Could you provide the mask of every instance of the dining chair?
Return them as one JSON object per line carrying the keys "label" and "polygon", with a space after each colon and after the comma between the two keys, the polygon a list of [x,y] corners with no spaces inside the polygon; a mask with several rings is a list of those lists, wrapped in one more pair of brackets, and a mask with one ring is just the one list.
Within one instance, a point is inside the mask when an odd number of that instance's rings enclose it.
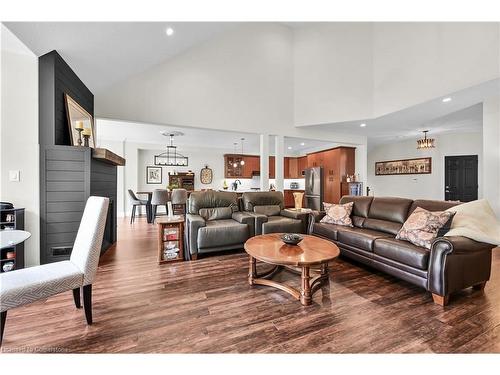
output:
{"label": "dining chair", "polygon": [[166,212],[168,212],[167,204],[169,199],[169,191],[164,189],[155,189],[152,195],[151,202],[153,213],[153,223],[156,218],[157,214],[157,210],[158,206],[165,206]]}
{"label": "dining chair", "polygon": [[64,292],[72,290],[75,306],[80,309],[80,288],[83,288],[83,303],[87,324],[92,324],[92,286],[97,270],[106,222],[109,202],[109,198],[92,196],[88,198],[69,260],[52,263],[6,272],[0,274],[0,303],[1,321],[0,346],[2,342],[6,319],[8,310],[27,304]]}
{"label": "dining chair", "polygon": [[144,200],[138,199],[133,190],[129,189],[128,188],[129,201],[132,206],[132,210],[131,214],[130,223],[131,224],[135,221],[136,207],[139,206],[146,206],[148,201]]}
{"label": "dining chair", "polygon": [[173,189],[171,195],[171,201],[173,209],[173,214],[185,214],[186,210],[186,205],[188,197],[187,190],[185,189],[180,188],[178,189]]}

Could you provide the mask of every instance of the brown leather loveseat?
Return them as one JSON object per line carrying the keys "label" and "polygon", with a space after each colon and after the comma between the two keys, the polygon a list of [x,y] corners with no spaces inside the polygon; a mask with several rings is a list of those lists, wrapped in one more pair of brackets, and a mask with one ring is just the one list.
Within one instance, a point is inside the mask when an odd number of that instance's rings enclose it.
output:
{"label": "brown leather loveseat", "polygon": [[320,219],[325,216],[324,212],[313,211],[310,216],[308,233],[330,240],[338,245],[342,255],[363,263],[426,289],[432,293],[434,301],[443,306],[447,304],[450,294],[468,287],[483,289],[490,276],[491,264],[491,252],[495,245],[477,242],[464,237],[437,237],[430,250],[405,241],[394,239],[397,233],[410,214],[418,207],[431,211],[443,211],[458,204],[453,202],[426,200],[415,200],[391,197],[367,197],[343,196],[339,203],[354,202],[351,218],[354,227],[342,226],[332,224],[320,223]]}

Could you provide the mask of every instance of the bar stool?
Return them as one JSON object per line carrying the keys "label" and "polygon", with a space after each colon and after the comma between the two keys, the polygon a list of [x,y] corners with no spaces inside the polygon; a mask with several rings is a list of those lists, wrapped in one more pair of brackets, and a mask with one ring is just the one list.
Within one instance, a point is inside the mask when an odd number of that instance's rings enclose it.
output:
{"label": "bar stool", "polygon": [[155,189],[153,192],[151,202],[153,213],[153,223],[156,218],[157,214],[157,210],[158,206],[165,206],[166,211],[168,212],[167,203],[169,199],[169,194],[168,190],[162,189]]}
{"label": "bar stool", "polygon": [[173,213],[176,215],[185,214],[186,210],[186,204],[188,195],[186,189],[179,188],[181,189],[173,189],[171,195],[171,201],[173,209]]}

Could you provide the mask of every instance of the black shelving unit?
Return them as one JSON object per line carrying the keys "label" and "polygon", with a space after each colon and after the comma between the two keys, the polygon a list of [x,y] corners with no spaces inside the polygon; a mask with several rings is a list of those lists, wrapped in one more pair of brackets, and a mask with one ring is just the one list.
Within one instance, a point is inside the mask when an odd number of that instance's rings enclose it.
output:
{"label": "black shelving unit", "polygon": [[[9,209],[2,209],[0,212],[0,230],[4,231],[11,230],[24,230],[24,208],[13,208]],[[0,272],[4,272],[3,269],[4,264],[10,262],[14,263],[13,269],[20,269],[24,268],[24,242],[17,245],[5,248],[0,250]],[[7,258],[7,253],[14,251],[15,254],[14,258]]]}

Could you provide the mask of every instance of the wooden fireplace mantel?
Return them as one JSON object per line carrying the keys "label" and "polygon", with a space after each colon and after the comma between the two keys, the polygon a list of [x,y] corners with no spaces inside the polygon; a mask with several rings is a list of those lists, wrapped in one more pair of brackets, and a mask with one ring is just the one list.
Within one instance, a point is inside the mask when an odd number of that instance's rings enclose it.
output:
{"label": "wooden fireplace mantel", "polygon": [[125,166],[126,162],[126,160],[120,156],[114,153],[107,149],[103,148],[96,148],[92,150],[92,158],[95,159],[117,166]]}

